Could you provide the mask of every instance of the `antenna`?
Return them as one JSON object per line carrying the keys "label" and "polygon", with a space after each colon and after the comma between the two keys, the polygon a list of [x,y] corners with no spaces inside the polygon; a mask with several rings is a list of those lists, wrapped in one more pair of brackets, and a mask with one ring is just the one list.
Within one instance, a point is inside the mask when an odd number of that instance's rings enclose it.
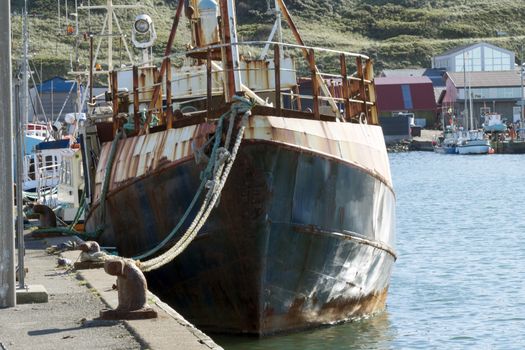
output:
{"label": "antenna", "polygon": [[58,28],[57,33],[60,33],[61,27],[61,15],[60,6],[61,8],[60,0],[57,0],[57,4],[58,18]]}
{"label": "antenna", "polygon": [[[101,32],[97,35],[99,37],[93,63],[95,66],[97,60],[103,38],[107,38],[107,71],[98,71],[98,73],[107,73],[113,69],[113,37],[116,36],[121,38],[125,38],[125,35],[122,30],[117,16],[115,12],[116,9],[136,9],[146,7],[141,3],[133,5],[114,5],[112,0],[106,0],[106,5],[92,5],[89,0],[87,7],[82,4],[78,7],[78,11],[83,10],[88,10],[88,18],[90,18],[91,10],[105,10],[106,12]],[[133,59],[126,40],[122,40],[129,59],[129,62],[133,64]],[[115,25],[117,29],[117,34],[114,33],[113,29],[113,25]]]}

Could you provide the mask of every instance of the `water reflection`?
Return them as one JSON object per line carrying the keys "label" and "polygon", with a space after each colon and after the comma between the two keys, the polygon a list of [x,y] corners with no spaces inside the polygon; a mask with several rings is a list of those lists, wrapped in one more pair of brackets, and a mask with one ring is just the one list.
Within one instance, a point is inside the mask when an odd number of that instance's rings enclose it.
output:
{"label": "water reflection", "polygon": [[227,350],[237,350],[244,349],[257,350],[280,349],[293,350],[316,349],[338,350],[343,349],[366,349],[375,350],[391,349],[396,336],[396,332],[389,319],[388,310],[376,315],[339,325],[325,328],[279,336],[260,339],[235,337],[217,336],[212,336],[215,341]]}

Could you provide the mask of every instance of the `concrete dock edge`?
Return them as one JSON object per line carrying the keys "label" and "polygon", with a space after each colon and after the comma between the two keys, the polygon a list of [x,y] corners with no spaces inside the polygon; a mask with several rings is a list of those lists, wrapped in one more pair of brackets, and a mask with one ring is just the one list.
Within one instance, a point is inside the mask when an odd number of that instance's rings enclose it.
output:
{"label": "concrete dock edge", "polygon": [[[124,323],[127,329],[134,335],[138,342],[142,344],[149,349],[182,349],[186,350],[201,349],[222,350],[223,348],[216,344],[212,339],[189,322],[182,316],[167,304],[154,294],[148,291],[148,304],[158,312],[159,316],[157,319],[143,320],[125,320]],[[103,269],[88,269],[86,270],[76,270],[77,278],[84,280],[89,288],[100,296],[101,299],[109,308],[114,309],[118,306],[118,292],[111,287],[116,282],[116,278],[105,273]],[[79,251],[68,251],[61,253],[61,256],[73,262],[77,260],[80,253]]]}

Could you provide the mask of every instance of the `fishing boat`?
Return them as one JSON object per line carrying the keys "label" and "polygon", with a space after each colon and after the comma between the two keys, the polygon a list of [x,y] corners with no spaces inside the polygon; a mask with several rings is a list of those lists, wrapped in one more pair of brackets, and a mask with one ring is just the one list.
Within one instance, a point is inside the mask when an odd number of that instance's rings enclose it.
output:
{"label": "fishing boat", "polygon": [[[146,63],[110,72],[112,113],[108,118],[90,115],[81,139],[86,181],[85,198],[90,205],[85,221],[86,231],[95,234],[101,245],[115,247],[120,255],[138,260],[152,290],[194,324],[205,331],[262,335],[293,331],[337,323],[384,310],[391,273],[395,260],[395,199],[387,152],[375,105],[374,75],[370,57],[359,54],[306,46],[283,0],[275,0],[276,23],[268,41],[246,42],[238,41],[234,0],[180,0],[160,67]],[[187,52],[170,52],[183,12],[191,24],[192,39]],[[323,73],[316,64],[317,55],[332,56],[339,68]],[[146,37],[152,24],[148,16],[138,16],[133,31]],[[281,18],[285,19],[297,43],[289,44],[280,40]],[[298,85],[299,75],[309,75],[308,87]],[[327,80],[340,79],[338,86],[329,86]]]}
{"label": "fishing boat", "polygon": [[469,131],[461,133],[456,147],[456,152],[463,155],[468,154],[487,154],[491,153],[491,147],[490,142],[485,136],[484,131],[474,130]]}
{"label": "fishing boat", "polygon": [[456,133],[450,125],[444,131],[443,136],[438,137],[434,142],[434,152],[442,154],[456,154],[456,150],[458,138]]}
{"label": "fishing boat", "polygon": [[53,206],[57,204],[56,201],[57,186],[61,180],[62,172],[61,166],[64,157],[69,157],[77,151],[79,146],[76,142],[76,136],[78,124],[85,118],[85,114],[81,113],[68,113],[65,117],[65,123],[55,123],[61,129],[52,130],[48,124],[30,123],[25,124],[24,129],[24,142],[25,148],[23,162],[23,175],[22,180],[24,196],[27,200],[33,201],[37,201]]}
{"label": "fishing boat", "polygon": [[487,133],[501,133],[507,131],[507,127],[504,122],[503,122],[500,114],[496,113],[488,113],[484,115],[484,122],[482,126],[484,131]]}

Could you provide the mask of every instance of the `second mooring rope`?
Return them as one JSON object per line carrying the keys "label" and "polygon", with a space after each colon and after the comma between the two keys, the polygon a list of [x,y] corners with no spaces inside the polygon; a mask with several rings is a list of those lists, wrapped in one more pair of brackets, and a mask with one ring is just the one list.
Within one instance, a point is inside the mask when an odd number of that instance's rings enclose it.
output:
{"label": "second mooring rope", "polygon": [[[203,179],[205,186],[208,190],[203,203],[199,211],[189,227],[180,239],[168,250],[159,256],[146,261],[137,261],[137,264],[142,271],[147,272],[157,269],[174,260],[191,243],[207,220],[218,200],[228,177],[234,162],[244,134],[245,124],[248,118],[251,114],[251,104],[248,99],[238,98],[240,103],[235,105],[230,112],[230,126],[234,124],[235,117],[239,114],[244,112],[240,128],[237,134],[231,153],[225,148],[229,145],[229,140],[225,141],[225,147],[219,147],[210,160],[210,164],[213,168],[213,173],[210,180]],[[162,243],[153,249],[157,251],[163,247],[168,240],[166,238]],[[220,135],[216,134],[216,142],[220,142]],[[149,256],[149,252],[141,256]]]}

